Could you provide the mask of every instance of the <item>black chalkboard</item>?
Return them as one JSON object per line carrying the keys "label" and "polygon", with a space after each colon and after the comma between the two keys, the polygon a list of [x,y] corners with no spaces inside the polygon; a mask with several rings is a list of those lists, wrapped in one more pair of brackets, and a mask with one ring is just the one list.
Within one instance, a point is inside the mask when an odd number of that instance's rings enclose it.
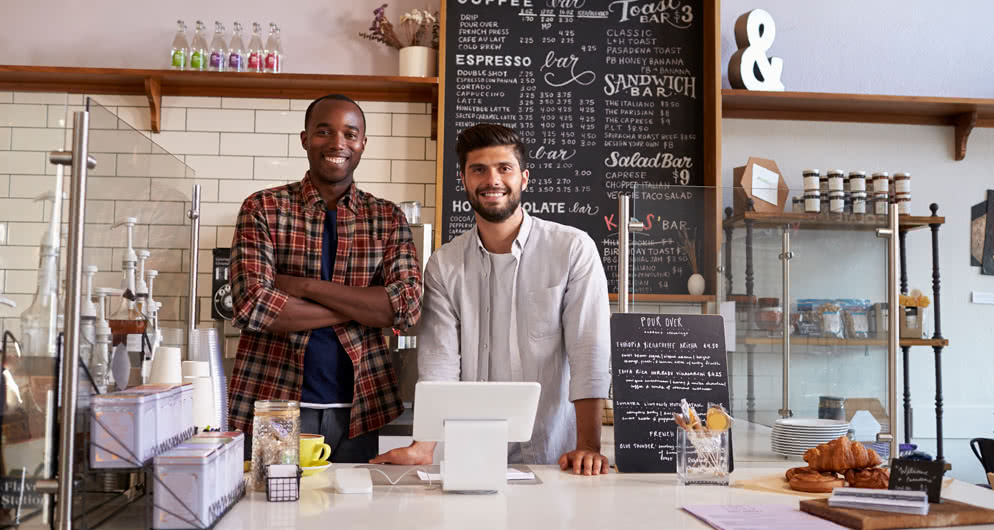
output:
{"label": "black chalkboard", "polygon": [[523,208],[535,216],[581,228],[597,243],[612,292],[617,284],[617,197],[622,191],[633,195],[633,213],[650,227],[635,236],[633,290],[641,294],[686,294],[690,268],[687,256],[678,248],[677,228],[684,227],[700,240],[707,240],[704,225],[706,190],[686,187],[704,185],[703,111],[709,93],[704,84],[704,29],[707,25],[701,0],[446,0],[443,138],[445,142],[440,211],[440,237],[445,243],[474,225],[474,216],[459,176],[454,146],[459,131],[481,122],[499,123],[516,130],[526,143],[530,181],[522,196]]}
{"label": "black chalkboard", "polygon": [[673,413],[680,411],[680,401],[683,397],[703,416],[709,403],[719,403],[728,408],[728,381],[723,319],[718,315],[669,315],[628,313],[612,315],[611,322],[615,452],[616,464],[620,472],[675,473],[675,444],[677,427],[672,418]]}
{"label": "black chalkboard", "polygon": [[940,502],[941,487],[946,464],[941,461],[930,461],[895,459],[891,461],[888,490],[923,491],[927,492],[930,504]]}

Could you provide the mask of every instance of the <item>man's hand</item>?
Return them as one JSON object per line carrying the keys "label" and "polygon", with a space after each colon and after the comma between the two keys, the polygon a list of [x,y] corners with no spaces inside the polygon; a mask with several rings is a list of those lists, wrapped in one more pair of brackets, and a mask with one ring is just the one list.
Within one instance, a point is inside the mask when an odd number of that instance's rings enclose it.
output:
{"label": "man's hand", "polygon": [[285,292],[292,296],[299,298],[306,298],[306,294],[305,283],[310,280],[306,278],[293,276],[282,274],[277,274],[275,284],[276,288]]}
{"label": "man's hand", "polygon": [[432,442],[413,442],[410,446],[394,449],[386,453],[380,455],[370,460],[370,464],[423,465],[431,465],[433,462],[433,455],[436,444]]}
{"label": "man's hand", "polygon": [[608,459],[597,451],[582,449],[578,449],[562,455],[559,460],[560,469],[564,471],[572,468],[574,474],[580,474],[589,476],[608,473],[609,469]]}

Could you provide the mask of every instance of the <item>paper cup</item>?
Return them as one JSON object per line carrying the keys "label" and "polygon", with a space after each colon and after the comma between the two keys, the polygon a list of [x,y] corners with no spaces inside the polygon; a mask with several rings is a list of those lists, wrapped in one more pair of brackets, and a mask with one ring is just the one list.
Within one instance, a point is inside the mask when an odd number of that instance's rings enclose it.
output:
{"label": "paper cup", "polygon": [[156,384],[182,384],[181,352],[178,347],[161,346],[155,350],[155,356],[153,360],[149,379],[149,383]]}

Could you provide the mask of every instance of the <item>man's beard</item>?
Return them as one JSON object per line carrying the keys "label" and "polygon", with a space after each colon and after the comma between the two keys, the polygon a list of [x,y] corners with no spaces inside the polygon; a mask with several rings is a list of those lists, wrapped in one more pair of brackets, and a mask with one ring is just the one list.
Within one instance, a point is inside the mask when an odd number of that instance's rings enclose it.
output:
{"label": "man's beard", "polygon": [[484,190],[476,194],[472,194],[467,189],[467,195],[473,210],[485,220],[492,223],[499,223],[504,221],[511,217],[515,212],[520,204],[521,195],[520,191],[516,192],[510,190],[507,196],[508,200],[506,206],[487,209],[479,202],[478,195],[491,190]]}

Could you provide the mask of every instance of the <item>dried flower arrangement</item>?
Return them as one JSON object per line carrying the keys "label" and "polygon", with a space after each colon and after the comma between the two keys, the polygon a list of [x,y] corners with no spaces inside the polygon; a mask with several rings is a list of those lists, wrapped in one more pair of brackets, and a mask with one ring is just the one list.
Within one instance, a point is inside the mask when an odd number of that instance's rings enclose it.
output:
{"label": "dried flower arrangement", "polygon": [[374,17],[368,32],[360,32],[359,36],[366,39],[382,43],[391,48],[400,49],[410,46],[424,46],[437,49],[439,44],[439,29],[438,12],[433,13],[426,9],[414,9],[401,17],[399,23],[403,35],[399,36],[385,14],[387,4],[383,4],[373,11]]}
{"label": "dried flower arrangement", "polygon": [[695,239],[690,239],[688,232],[685,228],[681,228],[678,232],[679,244],[681,248],[688,257],[693,274],[697,274],[699,273],[697,261],[698,261],[698,256],[696,242],[696,229],[695,231]]}

